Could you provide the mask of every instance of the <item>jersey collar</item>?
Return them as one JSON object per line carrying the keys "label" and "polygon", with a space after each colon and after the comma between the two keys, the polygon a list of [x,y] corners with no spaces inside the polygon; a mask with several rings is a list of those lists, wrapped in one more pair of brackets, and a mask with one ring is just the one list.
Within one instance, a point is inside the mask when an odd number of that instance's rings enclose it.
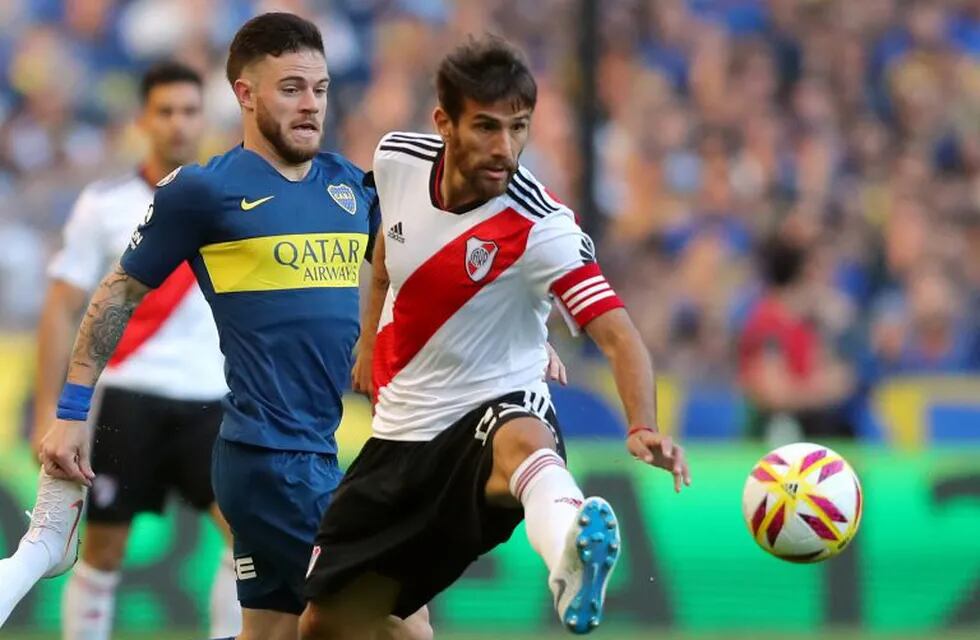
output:
{"label": "jersey collar", "polygon": [[430,172],[429,191],[431,203],[435,208],[445,212],[457,215],[461,215],[477,209],[493,199],[476,200],[451,209],[447,209],[442,202],[441,191],[441,184],[444,171],[445,157],[445,145],[443,145],[438,152]]}

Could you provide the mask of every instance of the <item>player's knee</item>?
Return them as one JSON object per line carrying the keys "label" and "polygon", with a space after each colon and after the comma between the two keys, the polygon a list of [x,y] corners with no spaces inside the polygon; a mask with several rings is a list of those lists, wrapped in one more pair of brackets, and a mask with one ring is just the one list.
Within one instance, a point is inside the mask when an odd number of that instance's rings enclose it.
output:
{"label": "player's knee", "polygon": [[505,458],[512,464],[517,465],[539,449],[555,449],[557,445],[553,432],[541,421],[535,418],[520,418],[503,425],[496,436],[494,444],[494,458]]}

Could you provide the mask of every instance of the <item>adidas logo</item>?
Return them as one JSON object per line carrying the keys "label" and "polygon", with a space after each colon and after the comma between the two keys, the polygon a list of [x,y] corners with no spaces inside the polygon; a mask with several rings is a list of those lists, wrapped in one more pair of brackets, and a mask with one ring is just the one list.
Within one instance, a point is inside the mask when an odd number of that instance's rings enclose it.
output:
{"label": "adidas logo", "polygon": [[388,229],[387,237],[400,243],[405,243],[405,238],[403,234],[402,222],[397,223]]}

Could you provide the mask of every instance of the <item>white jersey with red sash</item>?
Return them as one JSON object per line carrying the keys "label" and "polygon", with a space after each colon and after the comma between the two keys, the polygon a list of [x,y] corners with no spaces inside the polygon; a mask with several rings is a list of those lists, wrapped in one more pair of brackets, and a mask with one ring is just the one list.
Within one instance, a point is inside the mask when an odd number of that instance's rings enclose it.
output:
{"label": "white jersey with red sash", "polygon": [[438,136],[395,132],[383,137],[374,156],[374,177],[379,195],[390,287],[382,313],[374,355],[373,372],[376,400],[373,430],[376,437],[394,440],[430,440],[478,405],[513,391],[524,391],[546,403],[550,396],[542,375],[547,362],[547,321],[554,302],[575,331],[605,312],[623,306],[596,263],[593,242],[578,226],[572,211],[556,199],[522,166],[514,176],[505,194],[461,212],[446,211],[438,200],[444,147]]}

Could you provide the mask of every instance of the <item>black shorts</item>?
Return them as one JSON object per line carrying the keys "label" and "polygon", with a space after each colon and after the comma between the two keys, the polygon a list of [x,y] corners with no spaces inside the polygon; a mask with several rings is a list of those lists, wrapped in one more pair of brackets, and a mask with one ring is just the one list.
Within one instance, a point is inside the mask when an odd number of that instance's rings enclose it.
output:
{"label": "black shorts", "polygon": [[516,526],[523,520],[523,508],[505,508],[486,504],[485,487],[493,468],[492,441],[499,427],[510,420],[530,416],[543,419],[553,429],[559,453],[564,457],[564,448],[554,410],[544,397],[522,392],[505,395],[472,410],[430,442],[412,442],[369,439],[340,484],[320,526],[307,579],[306,595],[311,601],[337,593],[358,576],[372,571],[400,582],[401,589],[392,614],[403,618],[409,616],[458,579],[470,564],[480,556],[509,539]]}
{"label": "black shorts", "polygon": [[94,414],[95,435],[92,453],[92,464],[96,477],[89,495],[87,517],[88,521],[105,524],[128,523],[137,513],[162,511],[171,489],[197,510],[206,510],[215,501],[210,476],[212,449],[221,424],[222,412],[220,401],[183,401],[116,388],[104,388]]}

